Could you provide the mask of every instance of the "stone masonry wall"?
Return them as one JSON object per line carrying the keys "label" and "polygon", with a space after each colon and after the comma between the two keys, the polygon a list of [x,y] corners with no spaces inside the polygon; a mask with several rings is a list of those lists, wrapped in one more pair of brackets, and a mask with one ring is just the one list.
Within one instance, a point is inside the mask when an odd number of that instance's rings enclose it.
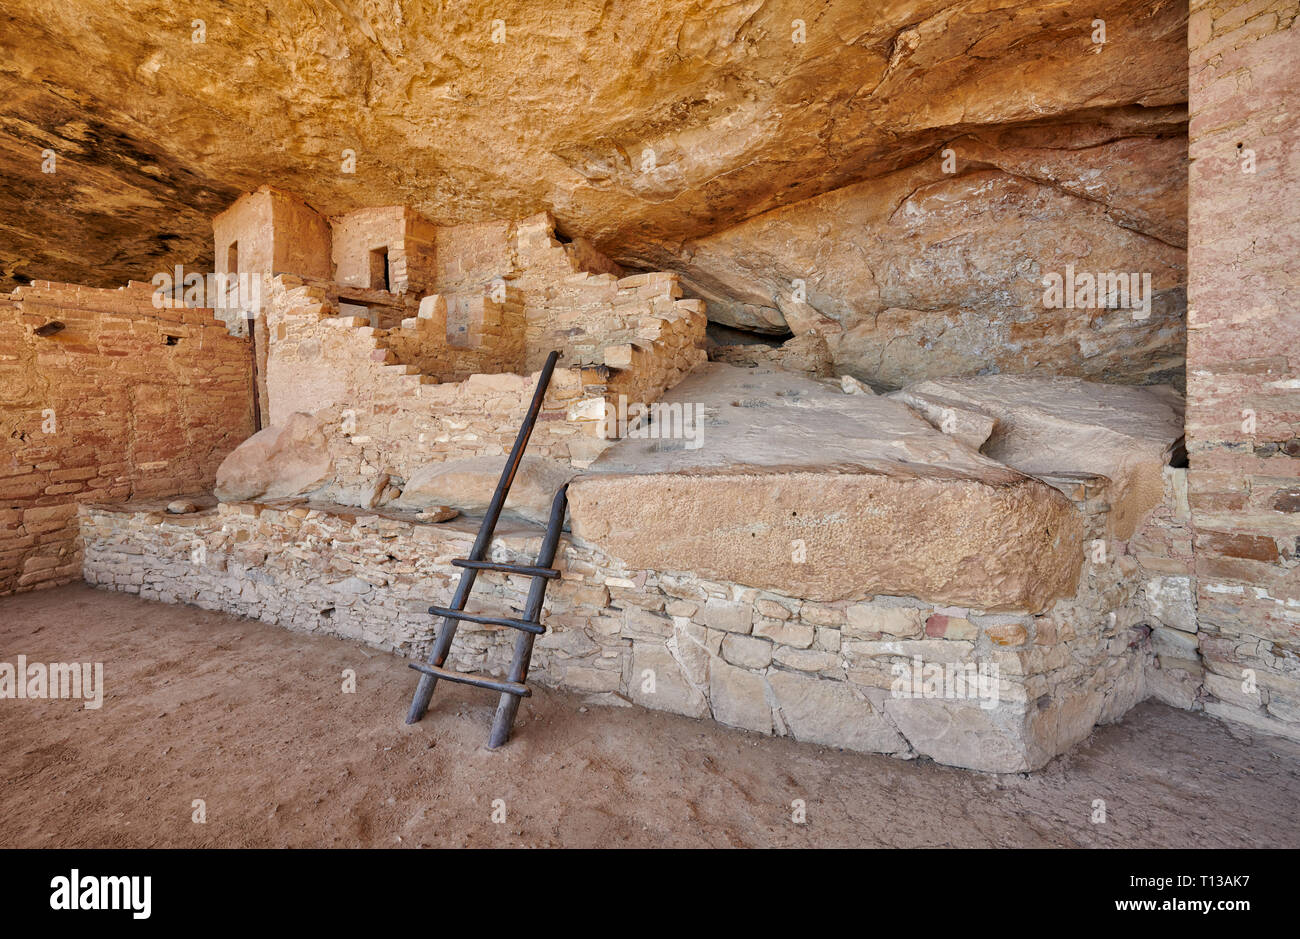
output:
{"label": "stone masonry wall", "polygon": [[515,268],[512,221],[502,219],[478,223],[437,227],[435,237],[435,282],[430,289],[443,293],[479,292],[494,279],[508,275]]}
{"label": "stone masonry wall", "polygon": [[1199,649],[1206,667],[1207,712],[1300,740],[1300,339],[1300,287],[1295,274],[1300,245],[1293,209],[1300,200],[1300,33],[1295,0],[1194,0],[1190,20],[1190,206],[1187,443],[1190,463],[1189,498],[1195,533]]}
{"label": "stone masonry wall", "polygon": [[[622,569],[596,546],[565,539],[555,565],[564,572],[550,587],[530,680],[765,733],[862,751],[928,756],[945,763],[995,771],[1034,769],[1088,735],[1095,723],[1114,721],[1142,698],[1152,655],[1141,641],[1139,587],[1129,564],[1096,564],[1086,568],[1079,594],[1036,616],[937,606],[906,597],[876,597],[863,602],[819,603],[680,573]],[[86,507],[81,518],[87,544],[85,574],[88,582],[154,599],[228,611],[294,629],[347,637],[410,657],[425,656],[436,624],[426,606],[447,600],[457,575],[448,560],[466,555],[476,531],[471,519],[434,526],[394,512],[356,512],[318,504],[224,505],[188,516],[166,516],[159,507]],[[449,667],[502,673],[514,631],[466,624],[459,630]],[[470,610],[521,610],[528,579],[484,572]],[[540,542],[540,529],[502,525],[489,553],[493,559],[531,563]],[[953,675],[984,666],[985,686],[953,684]]]}
{"label": "stone masonry wall", "polygon": [[702,300],[684,299],[675,274],[657,272],[625,276],[620,268],[581,239],[563,244],[556,236],[554,219],[545,212],[518,221],[457,226],[440,230],[438,242],[438,290],[452,306],[462,297],[478,298],[495,283],[506,282],[522,296],[525,327],[523,370],[538,370],[552,349],[561,352],[560,365],[610,368],[609,385],[612,400],[625,394],[630,402],[653,403],[704,359],[705,304]]}
{"label": "stone masonry wall", "polygon": [[[317,415],[326,426],[351,429],[328,434],[341,488],[336,497],[348,504],[370,504],[387,480],[405,480],[423,463],[508,452],[529,401],[537,375],[517,375],[537,350],[521,344],[528,333],[528,306],[539,287],[505,286],[501,300],[492,297],[500,283],[478,294],[468,346],[447,341],[448,303],[465,297],[432,295],[421,300],[417,316],[403,318],[397,329],[378,330],[356,317],[336,316],[326,286],[283,275],[266,280],[266,322],[270,343],[266,371],[272,424],[283,423],[295,411]],[[611,274],[572,275],[595,283],[601,297],[594,307],[565,307],[572,331],[591,337],[590,347],[577,357],[571,342],[567,355],[582,360],[556,372],[530,451],[585,467],[612,441],[605,439],[607,409],[617,414],[620,401],[652,403],[707,357],[703,349],[705,316],[697,301],[680,300],[672,274],[646,274],[615,280]],[[567,260],[568,254],[550,235],[552,222],[540,221],[534,233]],[[570,301],[553,292],[547,295],[552,313]]]}
{"label": "stone masonry wall", "polygon": [[714,346],[708,350],[709,360],[751,367],[758,366],[769,366],[802,373],[815,377],[831,377],[834,373],[829,347],[824,337],[820,333],[813,331],[794,337],[778,346],[769,346],[764,344],[724,345]]}
{"label": "stone masonry wall", "polygon": [[[405,318],[384,337],[400,364],[413,365],[423,374],[445,381],[462,381],[474,374],[521,373],[524,365],[524,340],[523,297],[518,289],[511,287],[469,296],[452,297],[453,309],[449,310],[447,297],[437,294],[429,295],[420,302],[417,316]],[[456,336],[449,332],[448,321],[458,319],[463,331],[458,342],[452,341]]]}
{"label": "stone masonry wall", "polygon": [[[271,281],[267,317],[272,338],[269,365],[273,423],[283,423],[296,411],[315,415],[324,430],[340,491],[332,497],[347,504],[368,505],[389,481],[407,480],[423,464],[509,452],[535,389],[537,374],[473,374],[464,380],[439,382],[437,376],[421,374],[418,366],[400,363],[388,343],[387,333],[364,324],[359,318],[332,316],[322,288],[284,276]],[[600,370],[556,369],[529,446],[529,454],[586,465],[612,442],[601,438],[605,388]]]}
{"label": "stone masonry wall", "polygon": [[215,250],[215,270],[219,272],[291,273],[303,277],[330,278],[331,272],[329,224],[297,195],[264,185],[254,192],[245,194],[229,208],[212,219]]}
{"label": "stone masonry wall", "polygon": [[[249,340],[232,337],[211,310],[173,306],[154,309],[152,285],[135,283],[117,291],[37,281],[0,298],[0,478],[0,595],[63,583],[80,578],[81,563],[76,516],[77,503],[173,495],[211,488],[220,461],[253,431],[252,358]],[[65,325],[62,330],[41,338],[33,331],[55,320]]]}
{"label": "stone masonry wall", "polygon": [[707,357],[702,348],[705,338],[705,302],[683,299],[676,274],[656,272],[620,277],[595,261],[595,249],[578,250],[555,239],[554,220],[544,213],[517,222],[514,233],[516,271],[510,281],[524,292],[527,336],[525,368],[537,368],[551,350],[560,350],[562,365],[605,365],[617,371],[610,387],[633,402],[652,403]]}
{"label": "stone masonry wall", "polygon": [[[266,185],[253,192],[244,194],[232,205],[213,219],[214,271],[223,274],[254,274],[287,273],[303,277],[327,279],[331,278],[330,229],[326,220],[298,196]],[[246,325],[227,313],[222,313],[235,331],[246,329],[252,333],[256,359],[257,406],[261,424],[265,424],[270,411],[269,391],[266,382],[268,339],[264,317],[258,316]]]}
{"label": "stone masonry wall", "polygon": [[[436,277],[436,227],[413,210],[403,206],[388,206],[356,210],[331,220],[334,280],[339,285],[422,295],[430,288]],[[388,285],[385,289],[384,271],[372,269],[372,250],[385,250]]]}

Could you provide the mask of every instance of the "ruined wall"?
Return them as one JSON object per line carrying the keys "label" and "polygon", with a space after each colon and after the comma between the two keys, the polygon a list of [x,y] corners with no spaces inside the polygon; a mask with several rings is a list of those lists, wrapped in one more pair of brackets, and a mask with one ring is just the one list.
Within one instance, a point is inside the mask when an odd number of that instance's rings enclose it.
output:
{"label": "ruined wall", "polygon": [[809,332],[794,337],[778,346],[772,346],[762,343],[726,345],[714,345],[708,349],[709,360],[751,367],[768,366],[801,373],[816,377],[831,377],[834,373],[833,362],[827,340],[818,332]]}
{"label": "ruined wall", "polygon": [[1300,291],[1294,274],[1300,243],[1291,208],[1300,200],[1300,69],[1300,33],[1295,2],[1201,0],[1193,3],[1190,30],[1191,117],[1190,246],[1187,443],[1190,463],[1189,498],[1194,523],[1200,648],[1206,669],[1207,712],[1300,740],[1300,476]]}
{"label": "ruined wall", "polygon": [[[211,488],[220,461],[253,431],[251,351],[247,340],[232,337],[209,309],[152,306],[153,286],[139,283],[116,291],[39,281],[0,298],[0,457],[0,595],[78,579],[81,567],[76,518],[77,503],[175,495]],[[32,331],[54,320],[66,328],[43,338]]]}
{"label": "ruined wall", "polygon": [[437,288],[452,309],[467,297],[475,299],[494,284],[504,282],[519,291],[524,303],[524,370],[538,370],[552,350],[561,352],[561,366],[607,366],[612,370],[609,383],[613,395],[625,394],[630,401],[652,403],[703,360],[705,303],[683,298],[676,274],[656,272],[626,276],[622,269],[581,238],[566,243],[558,239],[550,213],[541,213],[513,222],[494,222],[439,229]]}
{"label": "ruined wall", "polygon": [[437,277],[436,254],[437,229],[419,214],[404,206],[387,206],[356,210],[331,220],[334,279],[338,285],[421,295],[431,288]]}
{"label": "ruined wall", "polygon": [[[659,299],[661,310],[671,310],[671,301],[683,295],[673,275],[665,274],[634,292],[620,291],[619,276],[599,265],[590,269],[582,267],[577,250],[555,238],[554,220],[546,212],[518,221],[513,232],[514,264],[512,281],[525,292],[526,304],[528,363],[542,361],[551,350],[560,350],[563,363],[602,364],[604,345],[626,339],[626,334],[610,341],[609,336],[631,326],[640,312],[651,313],[651,303],[642,303],[643,311],[632,308],[638,296],[644,300]],[[598,255],[592,250],[582,256],[589,261]]]}
{"label": "ruined wall", "polygon": [[[653,402],[706,357],[693,351],[704,343],[705,305],[701,300],[683,300],[677,274],[654,272],[618,277],[591,247],[579,249],[556,240],[553,219],[545,213],[519,221],[515,229],[516,271],[511,281],[525,293],[527,366],[536,368],[551,350],[561,351],[561,363],[606,365],[626,372],[611,382],[633,401]],[[658,340],[654,347],[647,340]]]}
{"label": "ruined wall", "polygon": [[[350,505],[386,504],[422,466],[452,460],[508,453],[534,391],[537,372],[523,373],[526,296],[517,286],[507,286],[500,302],[480,291],[470,299],[477,304],[467,347],[448,341],[448,297],[432,294],[420,303],[418,316],[404,318],[395,330],[377,329],[360,317],[338,315],[327,286],[287,275],[265,279],[265,322],[270,339],[266,373],[270,401],[269,424],[284,425],[295,412],[314,415],[328,445],[332,482],[317,497]],[[557,368],[529,452],[577,467],[587,467],[608,445],[606,411],[617,413],[621,395],[631,402],[652,402],[706,357],[702,348],[705,320],[696,303],[674,299],[672,275],[644,275],[613,282],[609,275],[595,275],[611,279],[611,294],[627,297],[628,310],[605,322],[614,331],[600,354],[603,364]]]}
{"label": "ruined wall", "polygon": [[[214,272],[257,275],[277,273],[287,273],[310,278],[329,279],[332,273],[330,255],[330,229],[324,218],[296,195],[264,185],[254,192],[245,194],[212,221],[215,250]],[[250,325],[254,346],[258,418],[261,425],[269,422],[270,398],[266,380],[268,341],[265,321],[261,310],[254,309]],[[220,315],[229,320],[232,315],[223,311]]]}
{"label": "ruined wall", "polygon": [[397,328],[388,330],[385,341],[400,363],[414,366],[423,374],[444,381],[462,381],[474,374],[519,373],[524,370],[524,305],[521,292],[514,288],[500,289],[500,301],[489,293],[452,296],[449,310],[448,297],[434,293],[421,301],[417,316],[403,319]]}
{"label": "ruined wall", "polygon": [[652,403],[708,357],[704,351],[706,318],[704,301],[683,298],[677,275],[663,271],[622,276],[618,267],[581,240],[566,244],[556,239],[554,219],[546,212],[519,221],[513,228],[514,266],[509,282],[521,290],[525,301],[525,368],[539,368],[550,351],[559,351],[561,365],[604,367],[609,370],[609,394],[616,407],[620,394],[630,402]]}
{"label": "ruined wall", "polygon": [[[564,574],[547,591],[544,635],[538,637],[529,680],[798,740],[907,757],[924,754],[942,762],[997,772],[1036,768],[1088,735],[1095,723],[1114,721],[1145,696],[1144,669],[1151,658],[1132,627],[1142,618],[1135,583],[1115,564],[1090,566],[1078,594],[1037,616],[941,606],[902,596],[824,604],[683,573],[624,569],[595,546],[565,539],[555,564]],[[436,624],[426,607],[450,595],[457,575],[445,559],[465,555],[475,535],[472,521],[430,525],[397,513],[326,510],[322,507],[231,504],[180,518],[145,509],[97,507],[84,512],[87,581],[152,599],[230,611],[293,629],[347,637],[411,657],[425,656]],[[463,623],[448,666],[467,671],[502,671],[508,663],[514,631]],[[529,585],[527,579],[484,571],[469,609],[521,610]],[[501,526],[490,553],[492,559],[532,563],[541,530]],[[953,684],[958,667],[971,676],[983,668],[984,684]]]}
{"label": "ruined wall", "polygon": [[[347,416],[359,428],[348,437],[366,442],[368,447],[341,446],[334,459],[339,487],[333,495],[348,504],[369,504],[384,491],[383,478],[407,479],[421,463],[445,461],[457,446],[464,457],[508,452],[547,350],[557,346],[564,352],[532,450],[581,467],[588,464],[611,442],[604,438],[606,406],[618,413],[619,401],[652,403],[707,357],[703,349],[705,320],[701,301],[682,300],[673,274],[645,274],[622,278],[575,270],[569,251],[553,238],[553,221],[541,217],[512,229],[534,254],[549,254],[551,263],[512,268],[514,277],[423,298],[417,316],[403,318],[395,329],[376,329],[356,317],[338,315],[327,285],[292,277],[267,278],[264,291],[270,350],[266,366],[271,424],[282,424],[295,412],[315,414],[330,426]],[[465,317],[463,335],[451,327],[452,312]],[[569,288],[596,296],[580,305]],[[444,257],[470,257],[450,250]],[[540,334],[540,346],[526,344]]]}
{"label": "ruined wall", "polygon": [[[367,505],[382,494],[386,479],[405,480],[421,466],[447,460],[508,453],[533,394],[537,376],[510,373],[474,374],[461,381],[444,381],[421,373],[416,365],[401,363],[389,344],[389,333],[370,327],[357,318],[333,316],[323,289],[284,276],[269,283],[267,318],[272,340],[269,367],[273,423],[284,424],[295,411],[317,415],[328,444],[335,482],[329,497],[346,504]],[[556,369],[528,453],[568,462],[587,463],[610,443],[601,438],[605,386],[599,370]]]}

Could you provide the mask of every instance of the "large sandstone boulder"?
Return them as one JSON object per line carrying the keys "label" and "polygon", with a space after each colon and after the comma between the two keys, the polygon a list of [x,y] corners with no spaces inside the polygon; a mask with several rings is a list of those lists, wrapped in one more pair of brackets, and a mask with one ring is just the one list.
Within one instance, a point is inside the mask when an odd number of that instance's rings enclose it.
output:
{"label": "large sandstone boulder", "polygon": [[326,439],[316,418],[302,412],[292,414],[287,421],[263,429],[246,440],[226,457],[217,471],[215,494],[223,502],[272,500],[304,495],[325,485],[333,477],[333,466]]}
{"label": "large sandstone boulder", "polygon": [[573,533],[617,557],[632,568],[681,571],[816,600],[858,599],[878,594],[912,595],[929,601],[992,610],[1039,610],[1075,590],[1083,557],[1081,518],[1061,492],[980,454],[934,429],[903,404],[883,397],[843,393],[838,384],[802,378],[788,372],[711,363],[699,369],[664,398],[667,403],[701,408],[699,447],[681,441],[624,439],[609,449],[569,487]]}
{"label": "large sandstone boulder", "polygon": [[[392,504],[398,508],[428,508],[432,506],[449,506],[469,514],[481,514],[488,506],[505,464],[506,456],[494,457],[479,457],[428,464],[413,472],[407,480],[400,497]],[[570,466],[551,459],[525,455],[511,487],[504,510],[508,514],[543,524],[548,520],[552,502],[557,491],[575,475]]]}
{"label": "large sandstone boulder", "polygon": [[[1056,128],[1021,131],[1016,139],[962,139],[951,144],[956,172],[948,173],[938,147],[928,160],[770,212],[690,243],[685,261],[664,254],[657,263],[681,271],[683,286],[708,300],[710,319],[764,333],[819,331],[826,338],[838,370],[889,388],[926,378],[972,375],[987,371],[1076,375],[1102,381],[1141,383],[1171,380],[1182,367],[1185,308],[1186,139],[1129,135],[1168,131],[1183,117],[1170,111],[1150,116],[1150,126],[1077,126],[1072,137]],[[1151,272],[1150,311],[1057,309],[1044,304],[1044,274],[1077,271]],[[792,299],[799,284],[807,300]]]}
{"label": "large sandstone boulder", "polygon": [[1108,530],[1113,537],[1126,541],[1144,517],[1163,498],[1163,474],[1175,446],[1183,434],[1183,399],[1169,388],[1113,386],[1069,378],[995,375],[964,379],[946,379],[914,383],[893,396],[915,408],[938,427],[950,416],[958,428],[979,428],[967,441],[983,436],[981,453],[1027,474],[1048,476],[1064,472],[1101,475],[1110,480]]}

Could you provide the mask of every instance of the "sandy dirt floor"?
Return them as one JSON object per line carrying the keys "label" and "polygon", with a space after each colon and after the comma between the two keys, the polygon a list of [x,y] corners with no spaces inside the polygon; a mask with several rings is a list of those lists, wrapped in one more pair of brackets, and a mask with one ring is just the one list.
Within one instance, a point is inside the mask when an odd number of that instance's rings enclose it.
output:
{"label": "sandy dirt floor", "polygon": [[[484,748],[496,695],[443,682],[424,721],[409,727],[402,720],[417,677],[404,661],[342,640],[311,637],[223,614],[154,603],[79,585],[0,599],[0,662],[104,662],[105,698],[98,711],[67,700],[0,700],[0,847],[254,846],[1300,846],[1300,747],[1228,727],[1209,718],[1148,702],[1036,774],[996,776],[773,739],[639,708],[586,705],[580,696],[540,689],[523,704],[512,743],[495,753]],[[356,670],[356,693],[342,693],[344,669]],[[1106,823],[1090,821],[1096,799],[1106,800]],[[792,821],[793,801],[806,802],[806,823]],[[206,824],[192,820],[198,798],[206,805]]]}

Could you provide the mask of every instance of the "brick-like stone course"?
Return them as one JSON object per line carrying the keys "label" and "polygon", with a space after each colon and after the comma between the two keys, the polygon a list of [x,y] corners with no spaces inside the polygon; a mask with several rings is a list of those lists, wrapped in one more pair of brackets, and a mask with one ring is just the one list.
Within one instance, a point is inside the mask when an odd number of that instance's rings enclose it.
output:
{"label": "brick-like stone course", "polygon": [[1284,0],[1203,0],[1192,4],[1190,24],[1190,200],[1187,447],[1189,455],[1188,497],[1195,534],[1196,613],[1199,650],[1205,669],[1206,711],[1269,732],[1300,740],[1300,346],[1300,289],[1294,276],[1300,241],[1292,215],[1278,209],[1300,201],[1300,117],[1293,103],[1300,94],[1298,7]]}
{"label": "brick-like stone course", "polygon": [[[77,580],[81,570],[76,511],[77,503],[172,495],[210,490],[220,461],[253,431],[252,355],[249,340],[232,336],[211,310],[170,305],[155,309],[152,285],[136,283],[117,290],[37,281],[0,298],[0,436],[8,443],[0,455],[0,595]],[[65,328],[42,338],[33,331],[57,320]]]}

